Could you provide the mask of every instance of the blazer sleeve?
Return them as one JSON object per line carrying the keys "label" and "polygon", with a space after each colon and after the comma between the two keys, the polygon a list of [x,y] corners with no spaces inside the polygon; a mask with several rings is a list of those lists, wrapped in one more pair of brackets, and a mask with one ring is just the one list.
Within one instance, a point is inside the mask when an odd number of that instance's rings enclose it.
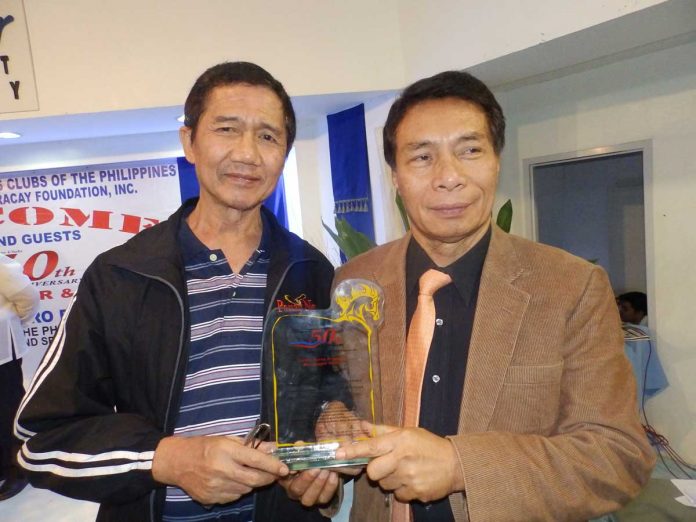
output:
{"label": "blazer sleeve", "polygon": [[46,488],[70,497],[104,503],[121,503],[131,501],[148,493],[158,486],[151,474],[154,451],[164,433],[149,420],[139,414],[118,412],[110,356],[118,347],[110,346],[105,339],[103,303],[110,299],[117,299],[116,293],[105,293],[105,278],[98,275],[92,266],[84,275],[76,296],[66,311],[55,337],[47,351],[20,406],[15,425],[15,435],[25,441],[18,455],[18,462],[28,473],[30,481],[35,487]]}
{"label": "blazer sleeve", "polygon": [[[604,270],[596,267],[591,269],[580,298],[568,314],[562,350],[563,366],[556,424],[548,435],[494,431],[457,435],[450,438],[456,449],[465,482],[465,493],[450,497],[453,506],[465,504],[471,522],[494,520],[516,521],[543,520],[553,521],[583,520],[616,510],[636,495],[648,480],[655,458],[637,416],[635,397],[635,384],[629,364],[625,356],[614,297]],[[523,403],[505,407],[524,408]]]}

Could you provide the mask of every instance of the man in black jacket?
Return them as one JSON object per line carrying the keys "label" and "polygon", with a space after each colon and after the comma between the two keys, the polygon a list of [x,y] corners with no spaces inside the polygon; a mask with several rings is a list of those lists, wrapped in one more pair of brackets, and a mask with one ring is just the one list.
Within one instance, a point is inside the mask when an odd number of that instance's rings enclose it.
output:
{"label": "man in black jacket", "polygon": [[[273,191],[295,136],[295,115],[288,96],[279,82],[254,63],[223,63],[207,70],[195,83],[185,105],[185,124],[179,133],[187,159],[195,164],[201,198],[187,202],[171,218],[135,236],[128,242],[100,255],[85,273],[78,290],[20,408],[15,434],[26,441],[18,457],[34,486],[48,488],[65,495],[101,503],[98,520],[140,520],[325,521],[318,509],[305,507],[330,502],[338,486],[336,473],[316,470],[290,476],[286,465],[268,454],[269,446],[246,447],[241,436],[264,412],[261,323],[278,299],[304,295],[304,301],[322,309],[328,307],[333,268],[323,255],[307,243],[281,227],[260,204]],[[241,381],[248,391],[238,396],[231,391]],[[197,398],[193,392],[202,388],[209,394]]]}

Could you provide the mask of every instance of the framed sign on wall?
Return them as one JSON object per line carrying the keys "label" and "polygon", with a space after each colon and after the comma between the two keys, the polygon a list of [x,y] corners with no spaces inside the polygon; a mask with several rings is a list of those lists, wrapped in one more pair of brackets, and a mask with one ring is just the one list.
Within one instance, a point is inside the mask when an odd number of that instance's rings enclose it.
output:
{"label": "framed sign on wall", "polygon": [[26,20],[23,0],[3,0],[0,4],[0,114],[27,111],[34,111],[39,109],[38,98],[30,43]]}

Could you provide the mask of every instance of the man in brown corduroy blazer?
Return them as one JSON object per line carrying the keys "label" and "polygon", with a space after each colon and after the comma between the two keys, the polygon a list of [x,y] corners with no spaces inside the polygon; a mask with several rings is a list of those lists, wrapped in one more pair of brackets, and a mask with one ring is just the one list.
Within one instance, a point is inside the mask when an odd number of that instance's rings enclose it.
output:
{"label": "man in brown corduroy blazer", "polygon": [[[383,425],[376,428],[378,437],[339,450],[338,458],[373,457],[364,474],[355,481],[352,522],[389,522],[396,502],[409,502],[411,521],[446,520],[485,522],[586,520],[619,508],[638,493],[647,480],[655,459],[635,411],[635,381],[624,353],[619,318],[607,276],[601,268],[557,249],[507,234],[492,224],[491,213],[498,178],[500,153],[504,143],[504,116],[495,98],[484,84],[467,73],[450,71],[419,81],[407,88],[392,106],[384,130],[385,156],[393,171],[393,180],[409,215],[412,231],[404,237],[355,258],[339,269],[336,282],[349,278],[376,280],[385,293],[385,321],[378,335]],[[472,311],[442,309],[435,294],[437,315],[436,328],[449,327],[456,337],[439,347],[437,331],[431,345],[423,388],[461,381],[454,408],[441,407],[421,394],[420,428],[402,428],[404,381],[404,349],[414,298],[414,282],[427,267],[439,268],[453,276],[453,299],[467,299],[460,280],[475,272]],[[454,430],[439,435],[423,428],[424,410],[436,427],[454,419]],[[436,375],[428,372],[445,355],[453,362]],[[465,364],[465,375],[457,377],[453,369]]]}

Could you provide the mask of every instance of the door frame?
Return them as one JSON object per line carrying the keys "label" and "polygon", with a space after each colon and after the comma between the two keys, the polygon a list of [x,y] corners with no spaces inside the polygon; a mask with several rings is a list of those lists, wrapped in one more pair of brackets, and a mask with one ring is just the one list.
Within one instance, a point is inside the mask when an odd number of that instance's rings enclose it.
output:
{"label": "door frame", "polygon": [[534,196],[534,187],[533,168],[541,166],[566,163],[573,161],[620,155],[635,152],[641,152],[643,160],[643,186],[644,208],[646,283],[648,298],[648,317],[656,317],[655,304],[655,284],[654,279],[655,253],[653,215],[653,144],[651,139],[647,139],[609,146],[598,147],[523,159],[523,171],[528,184],[530,206],[531,232],[531,237],[533,241],[538,241],[538,228],[536,204]]}

